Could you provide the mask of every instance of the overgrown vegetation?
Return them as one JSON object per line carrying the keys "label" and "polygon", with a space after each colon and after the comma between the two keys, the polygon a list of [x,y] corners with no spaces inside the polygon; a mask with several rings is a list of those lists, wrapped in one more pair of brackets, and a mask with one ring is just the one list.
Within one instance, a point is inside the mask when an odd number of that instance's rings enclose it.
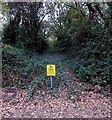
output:
{"label": "overgrown vegetation", "polygon": [[[0,23],[0,38],[3,41],[0,43],[2,54],[2,88],[0,88],[0,94],[2,94],[2,113],[0,117],[5,118],[54,118],[52,119],[59,118],[82,118],[99,118],[97,119],[104,118],[111,119],[111,98],[112,94],[110,91],[111,87],[112,73],[112,2],[77,2],[72,2],[0,2],[0,20],[3,24],[3,28]],[[53,86],[51,89],[51,78],[47,74],[46,65],[56,65],[56,76],[53,76]]]}
{"label": "overgrown vegetation", "polygon": [[[23,2],[21,3],[10,2],[6,3],[1,3],[2,7],[2,14],[4,15],[7,22],[4,24],[2,42],[3,40],[3,87],[10,86],[15,86],[19,87],[24,88],[32,87],[32,84],[37,87],[42,88],[48,88],[45,86],[49,86],[49,81],[46,76],[46,64],[56,64],[57,67],[61,63],[48,61],[44,57],[43,60],[38,58],[41,56],[39,55],[47,51],[49,53],[60,52],[61,54],[65,54],[68,59],[63,63],[69,66],[76,74],[75,76],[82,81],[89,82],[94,85],[99,85],[104,87],[110,84],[112,77],[112,2],[104,3],[79,3],[75,2],[71,3],[54,3],[56,2],[48,3],[44,3],[40,2],[36,3],[31,3]],[[68,74],[66,73],[64,74],[63,67],[59,69],[60,73],[57,73],[56,81],[55,86],[59,88],[59,86],[64,85],[67,79]]]}
{"label": "overgrown vegetation", "polygon": [[112,67],[112,34],[112,23],[112,14],[111,16],[112,8],[112,2],[108,3],[84,3],[86,4],[78,3],[72,3],[58,4],[57,6],[60,10],[58,14],[58,16],[56,20],[54,18],[54,21],[58,20],[58,23],[55,22],[55,26],[58,28],[54,31],[56,31],[56,35],[58,40],[57,45],[56,45],[58,49],[69,57],[73,59],[74,60],[68,60],[67,63],[72,69],[73,71],[77,73],[77,78],[83,81],[88,82],[89,82],[95,85],[97,84],[103,86],[110,84],[112,77],[112,71],[111,73]]}
{"label": "overgrown vegetation", "polygon": [[[45,60],[44,56],[45,58],[45,55],[41,56],[39,56],[39,54],[32,52],[31,52],[27,50],[16,48],[6,44],[2,44],[3,52],[2,50],[3,56],[3,81],[2,83],[3,87],[8,87],[15,86],[19,88],[26,89],[32,88],[36,87],[36,89],[49,90],[50,86],[49,77],[46,76],[46,65],[51,64],[55,64],[59,70],[57,73],[57,76],[55,77],[54,86],[56,88],[60,88],[58,87],[63,86],[64,82],[65,82],[64,77],[66,78],[68,75],[69,74],[64,74],[64,69],[62,65],[60,68],[61,61],[61,57],[56,63],[55,60],[51,60],[47,58]],[[48,56],[46,56],[46,57],[50,57]]]}
{"label": "overgrown vegetation", "polygon": [[36,76],[42,73],[45,68],[44,68],[43,64],[39,63],[39,61],[37,61],[34,57],[33,59],[33,55],[32,52],[27,51],[13,47],[9,45],[5,44],[3,44],[3,52],[2,50],[3,56],[2,55],[3,59],[3,87],[8,86],[13,86],[22,87],[23,85],[23,88],[28,86],[35,77]]}

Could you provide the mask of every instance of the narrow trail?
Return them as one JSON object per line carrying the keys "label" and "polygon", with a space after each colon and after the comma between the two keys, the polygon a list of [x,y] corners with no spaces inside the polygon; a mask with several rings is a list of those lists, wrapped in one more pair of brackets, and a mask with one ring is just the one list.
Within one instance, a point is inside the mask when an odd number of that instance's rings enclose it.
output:
{"label": "narrow trail", "polygon": [[38,61],[39,59],[41,60],[49,63],[50,64],[54,64],[56,65],[57,73],[56,77],[54,77],[54,87],[56,87],[55,85],[55,81],[59,82],[58,87],[60,88],[59,90],[55,89],[54,90],[50,90],[51,94],[47,94],[47,92],[38,90],[35,92],[41,92],[42,96],[44,96],[42,100],[38,95],[34,95],[34,100],[32,101],[27,99],[28,97],[28,93],[24,91],[20,90],[18,90],[15,88],[10,88],[9,90],[1,89],[2,98],[1,102],[2,106],[2,117],[7,118],[106,118],[109,120],[111,111],[111,98],[107,98],[101,94],[99,93],[94,93],[94,91],[87,91],[88,84],[79,82],[78,81],[74,76],[74,73],[68,68],[69,67],[64,65],[65,56],[64,55],[56,54],[46,54],[39,56]]}

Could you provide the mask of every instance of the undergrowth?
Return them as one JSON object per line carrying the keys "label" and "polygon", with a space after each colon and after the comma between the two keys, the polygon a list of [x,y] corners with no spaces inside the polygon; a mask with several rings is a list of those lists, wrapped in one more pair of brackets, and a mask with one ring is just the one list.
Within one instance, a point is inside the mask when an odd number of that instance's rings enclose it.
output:
{"label": "undergrowth", "polygon": [[36,76],[43,72],[43,71],[45,68],[43,64],[39,64],[41,63],[34,58],[32,53],[31,52],[16,48],[6,44],[3,44],[2,47],[3,66],[3,77],[2,86],[4,87],[8,86],[12,86],[23,87],[21,88],[27,87],[30,83],[35,77]]}
{"label": "undergrowth", "polygon": [[[69,78],[69,75],[65,72],[64,67],[64,66],[62,63],[61,58],[60,58],[56,60],[55,59],[51,60],[52,59],[48,58],[50,56],[45,56],[48,54],[42,55],[35,54],[29,51],[13,47],[10,45],[6,44],[2,44],[2,49],[3,65],[2,71],[3,79],[2,84],[3,88],[11,87],[15,87],[20,89],[25,90],[28,92],[30,99],[34,99],[33,98],[34,93],[35,95],[39,93],[35,92],[38,90],[43,91],[45,91],[51,94],[50,90],[51,91],[52,91],[52,95],[57,91],[65,88],[64,87],[64,86]],[[53,91],[50,88],[50,80],[48,76],[46,74],[46,65],[48,65],[49,64],[55,64],[56,66],[57,72],[55,77],[53,77]],[[38,94],[42,97],[43,94]],[[54,95],[56,99],[58,97]]]}
{"label": "undergrowth", "polygon": [[[70,59],[65,61],[65,62],[76,74],[75,76],[80,80],[82,81],[89,82],[93,85],[99,85],[103,87],[107,87],[105,86],[110,85],[112,78],[112,60],[111,55],[112,57],[112,51],[107,50],[106,48],[107,47],[102,44],[104,43],[100,43],[100,45],[96,42],[88,42],[84,44],[82,49],[81,50],[79,54],[80,55],[74,58],[75,54],[76,53],[73,53],[69,54],[69,58],[72,58]],[[92,48],[92,52],[91,50]]]}

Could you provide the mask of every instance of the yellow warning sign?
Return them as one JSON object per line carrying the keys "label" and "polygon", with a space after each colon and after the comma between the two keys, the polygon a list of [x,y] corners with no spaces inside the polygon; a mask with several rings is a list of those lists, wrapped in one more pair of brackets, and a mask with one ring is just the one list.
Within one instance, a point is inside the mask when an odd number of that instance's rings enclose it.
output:
{"label": "yellow warning sign", "polygon": [[47,76],[55,76],[56,74],[56,70],[55,65],[47,65]]}

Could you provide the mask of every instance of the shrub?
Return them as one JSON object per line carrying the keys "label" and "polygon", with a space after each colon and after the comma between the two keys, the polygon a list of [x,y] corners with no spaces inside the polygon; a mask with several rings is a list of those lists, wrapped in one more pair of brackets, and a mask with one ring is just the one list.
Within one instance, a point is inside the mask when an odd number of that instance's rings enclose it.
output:
{"label": "shrub", "polygon": [[35,76],[35,74],[38,74],[43,71],[44,67],[39,61],[36,61],[38,60],[34,58],[32,53],[31,52],[16,48],[6,44],[3,44],[2,54],[3,60],[3,87],[16,84],[21,84],[19,85],[20,87],[22,83],[23,85],[24,83],[24,87],[26,82],[27,83],[31,81],[33,76]]}

